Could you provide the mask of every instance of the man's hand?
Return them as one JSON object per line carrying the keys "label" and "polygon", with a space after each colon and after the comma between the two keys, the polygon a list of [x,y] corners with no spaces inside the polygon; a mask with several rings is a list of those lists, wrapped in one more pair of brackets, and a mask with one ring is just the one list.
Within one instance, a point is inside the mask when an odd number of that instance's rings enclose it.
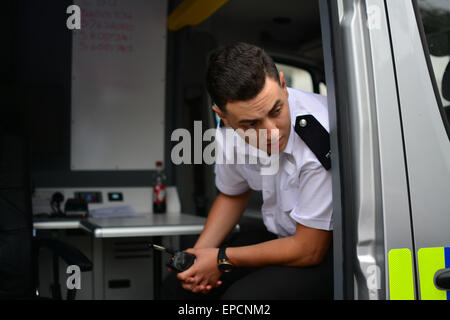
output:
{"label": "man's hand", "polygon": [[177,276],[182,282],[182,287],[187,290],[191,291],[195,293],[200,292],[204,294],[208,293],[213,288],[220,286],[223,283],[219,280],[223,273],[218,268],[217,264],[218,248],[211,248],[193,249],[192,248],[184,251],[196,255],[196,262],[188,269],[178,274]]}

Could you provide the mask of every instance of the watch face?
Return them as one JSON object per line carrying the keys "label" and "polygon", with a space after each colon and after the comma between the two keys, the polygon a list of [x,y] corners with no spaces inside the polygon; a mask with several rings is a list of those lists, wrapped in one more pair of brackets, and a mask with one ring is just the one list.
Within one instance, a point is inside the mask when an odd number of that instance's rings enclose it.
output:
{"label": "watch face", "polygon": [[219,264],[219,266],[218,266],[220,271],[225,272],[230,272],[233,268],[233,266],[229,263],[226,262]]}

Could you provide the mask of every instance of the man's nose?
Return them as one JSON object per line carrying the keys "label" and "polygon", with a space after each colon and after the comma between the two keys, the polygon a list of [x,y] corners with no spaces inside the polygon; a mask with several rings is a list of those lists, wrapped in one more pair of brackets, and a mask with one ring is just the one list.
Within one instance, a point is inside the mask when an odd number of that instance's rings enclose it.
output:
{"label": "man's nose", "polygon": [[265,124],[264,128],[267,130],[266,135],[269,143],[270,141],[270,139],[275,139],[279,137],[279,130],[276,124],[273,120],[269,119],[267,119],[264,124]]}

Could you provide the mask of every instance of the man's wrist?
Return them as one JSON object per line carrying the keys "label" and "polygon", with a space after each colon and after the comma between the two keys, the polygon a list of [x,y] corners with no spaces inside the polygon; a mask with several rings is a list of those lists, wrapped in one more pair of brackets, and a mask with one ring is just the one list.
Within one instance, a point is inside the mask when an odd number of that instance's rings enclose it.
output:
{"label": "man's wrist", "polygon": [[227,247],[220,247],[218,251],[217,260],[218,267],[220,271],[224,272],[228,272],[232,271],[233,267],[233,266],[226,253]]}

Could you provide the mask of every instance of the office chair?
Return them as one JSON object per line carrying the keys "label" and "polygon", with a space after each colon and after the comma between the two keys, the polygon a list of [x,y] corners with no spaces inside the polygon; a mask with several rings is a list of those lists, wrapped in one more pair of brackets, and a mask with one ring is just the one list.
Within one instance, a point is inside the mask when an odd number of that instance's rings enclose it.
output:
{"label": "office chair", "polygon": [[[93,265],[91,261],[79,250],[57,239],[50,239],[45,238],[41,239],[33,239],[33,252],[35,263],[35,267],[34,269],[36,282],[35,284],[36,292],[39,292],[39,276],[38,258],[40,249],[44,248],[49,250],[53,253],[52,262],[53,283],[52,288],[52,299],[60,300],[62,299],[61,288],[59,280],[59,257],[68,265],[75,265],[79,267],[81,272],[85,272],[92,271]],[[76,296],[76,289],[68,289],[66,299],[69,300],[74,300]]]}
{"label": "office chair", "polygon": [[[81,272],[91,271],[93,267],[92,262],[82,253],[77,249],[56,239],[36,238],[32,236],[32,223],[31,198],[28,190],[25,186],[17,187],[2,186],[0,190],[0,299],[28,299],[43,298],[37,295],[39,287],[39,275],[38,260],[40,249],[45,248],[51,251],[53,255],[53,282],[52,299],[61,299],[61,291],[59,283],[59,257],[69,265],[78,265]],[[75,299],[76,289],[67,291],[67,300]]]}

